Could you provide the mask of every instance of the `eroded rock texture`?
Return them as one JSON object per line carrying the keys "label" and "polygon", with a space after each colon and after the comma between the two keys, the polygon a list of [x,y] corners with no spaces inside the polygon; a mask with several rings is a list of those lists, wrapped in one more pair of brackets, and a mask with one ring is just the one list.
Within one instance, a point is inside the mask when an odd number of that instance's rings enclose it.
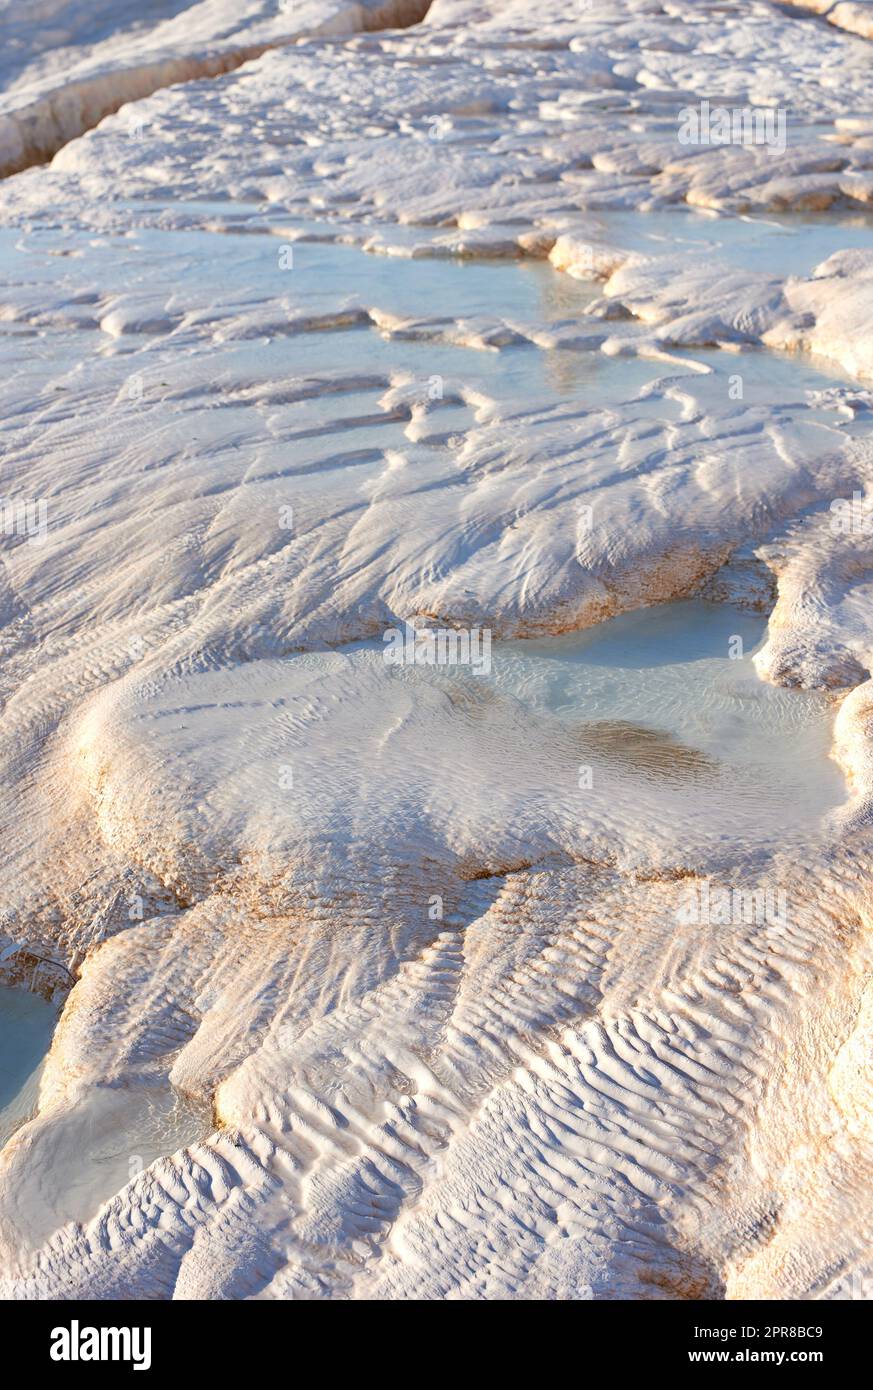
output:
{"label": "eroded rock texture", "polygon": [[[0,1154],[0,1290],[6,1297],[862,1298],[871,1292],[869,1051],[871,722],[870,451],[873,148],[866,4],[809,5],[805,16],[759,1],[566,0],[545,12],[526,3],[242,5],[216,4],[167,4],[153,26],[56,5],[61,42],[11,50],[0,135],[8,177],[0,190],[3,495],[11,510],[0,571],[4,946],[0,971],[42,952],[74,973],[40,1086],[38,1111]],[[785,688],[780,716],[789,727],[809,692],[826,692],[842,797],[814,823],[764,830],[730,808],[766,788],[724,789],[703,752],[618,723],[597,732],[498,680],[387,667],[366,642],[407,621],[488,629],[499,642],[577,632],[621,613],[700,594],[773,613],[736,708],[767,680]],[[785,144],[681,143],[682,111],[703,103],[784,113]],[[130,1168],[109,1186],[70,1180],[88,1139],[129,1134]],[[689,886],[785,904],[785,910],[688,919]]]}

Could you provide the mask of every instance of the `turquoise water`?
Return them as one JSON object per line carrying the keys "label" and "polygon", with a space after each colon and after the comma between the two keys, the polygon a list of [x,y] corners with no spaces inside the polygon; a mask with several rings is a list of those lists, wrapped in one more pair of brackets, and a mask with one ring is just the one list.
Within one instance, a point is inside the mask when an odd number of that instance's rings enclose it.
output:
{"label": "turquoise water", "polygon": [[34,1113],[43,1063],[50,1046],[57,1018],[57,1009],[39,996],[26,989],[0,986],[0,1148],[4,1145],[15,1130]]}
{"label": "turquoise water", "polygon": [[72,1104],[47,1112],[45,1127],[40,1116],[28,1131],[28,1148],[19,1153],[14,1138],[4,1153],[15,1195],[14,1219],[22,1246],[34,1249],[68,1221],[85,1222],[151,1163],[205,1138],[213,1128],[211,1107],[182,1096],[166,1083],[120,1087],[93,1085],[71,1098]]}
{"label": "turquoise water", "polygon": [[628,613],[580,634],[495,645],[495,683],[533,708],[547,710],[589,731],[593,764],[599,760],[651,782],[685,783],[690,799],[703,790],[725,827],[751,834],[756,825],[762,835],[817,825],[846,798],[844,778],[831,757],[833,703],[822,693],[785,690],[759,679],[751,660],[767,634],[764,616],[728,605],[689,600]]}
{"label": "turquoise water", "polygon": [[[473,676],[465,666],[389,668],[399,680],[431,680],[444,688],[474,686],[477,694],[489,689],[521,704],[530,714],[556,717],[574,736],[581,760],[621,781],[623,801],[633,803],[634,785],[647,791],[647,804],[658,806],[657,792],[666,794],[659,817],[690,816],[705,841],[756,840],[784,846],[794,834],[806,841],[847,798],[843,774],[830,756],[834,706],[827,694],[783,689],[758,678],[752,659],[766,637],[766,618],[754,611],[693,599],[627,613],[584,631],[555,637],[491,642],[491,673]],[[360,652],[361,659],[377,660],[383,643],[370,642],[344,649]]]}
{"label": "turquoise water", "polygon": [[[124,1089],[94,1085],[70,1109],[52,1114],[52,1141],[41,1148],[38,1128],[29,1130],[33,1144],[23,1170],[17,1167],[15,1181],[16,1205],[15,1218],[25,1239],[36,1245],[69,1220],[85,1220],[151,1162],[206,1137],[213,1128],[211,1106],[182,1095],[165,1082]],[[40,1079],[58,1019],[58,1009],[27,989],[0,987],[0,1142],[15,1163],[13,1136],[36,1113]]]}
{"label": "turquoise water", "polygon": [[787,824],[814,823],[845,799],[844,778],[829,756],[834,705],[825,694],[782,689],[759,679],[751,660],[767,635],[764,616],[729,605],[687,600],[622,615],[585,632],[558,637],[494,644],[494,678],[498,687],[536,709],[548,710],[566,721],[637,726],[663,733],[679,749],[691,750],[725,773],[730,783],[748,782],[749,794],[765,814],[775,801]]}
{"label": "turquoise water", "polygon": [[860,210],[837,210],[823,214],[796,213],[792,214],[716,215],[680,209],[645,213],[616,211],[597,213],[597,222],[602,226],[604,239],[626,249],[653,255],[677,255],[700,256],[747,270],[758,270],[778,275],[808,276],[815,266],[835,252],[846,249],[873,249],[873,215]]}

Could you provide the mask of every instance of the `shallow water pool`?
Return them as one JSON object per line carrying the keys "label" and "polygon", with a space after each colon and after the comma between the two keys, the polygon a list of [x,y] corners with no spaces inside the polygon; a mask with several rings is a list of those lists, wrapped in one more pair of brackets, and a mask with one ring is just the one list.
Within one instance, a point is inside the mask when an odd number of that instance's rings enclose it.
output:
{"label": "shallow water pool", "polygon": [[35,1111],[40,1077],[45,1056],[49,1049],[57,1018],[57,1009],[38,995],[26,989],[0,986],[0,1149],[10,1137]]}
{"label": "shallow water pool", "polygon": [[[27,989],[0,987],[0,1145],[4,1160],[12,1165],[15,1200],[14,1218],[23,1246],[39,1244],[67,1221],[85,1221],[151,1162],[205,1138],[213,1128],[211,1106],[183,1095],[164,1082],[126,1088],[98,1085],[79,1095],[72,1107],[47,1111],[51,1126],[49,1143],[43,1136],[42,1113],[36,1118],[40,1081],[58,1020],[58,1009]],[[25,1146],[19,1149],[19,1133]]]}
{"label": "shallow water pool", "polygon": [[[564,746],[569,736],[580,765],[592,768],[592,787],[586,807],[601,806],[602,814],[645,804],[650,829],[665,843],[680,825],[685,850],[699,859],[711,849],[742,845],[775,848],[828,836],[828,816],[847,799],[843,774],[830,756],[835,703],[824,693],[782,689],[760,679],[751,660],[765,638],[767,623],[761,613],[692,598],[625,614],[586,630],[556,637],[491,642],[490,669],[477,675],[464,665],[388,667],[398,680],[434,682],[451,696],[475,696],[483,720],[506,721],[502,701],[518,702],[546,742]],[[370,642],[345,649],[377,662],[383,643]],[[513,758],[507,758],[506,778],[513,778]],[[518,785],[520,798],[529,794],[527,785]]]}

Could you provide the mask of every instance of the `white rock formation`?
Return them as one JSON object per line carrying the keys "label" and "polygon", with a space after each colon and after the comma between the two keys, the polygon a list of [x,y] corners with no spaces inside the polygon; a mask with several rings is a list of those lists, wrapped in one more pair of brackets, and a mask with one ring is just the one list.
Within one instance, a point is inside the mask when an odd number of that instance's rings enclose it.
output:
{"label": "white rock formation", "polygon": [[[436,0],[422,24],[389,33],[350,32],[414,19],[415,5],[222,5],[158,6],[152,26],[126,10],[43,5],[57,40],[19,30],[0,134],[13,175],[0,188],[0,390],[5,427],[0,764],[4,801],[3,934],[11,945],[56,956],[76,972],[41,1082],[38,1113],[0,1153],[0,1293],[8,1297],[866,1297],[871,1291],[869,1081],[871,635],[867,514],[873,455],[862,431],[873,316],[873,238],[857,218],[872,198],[869,49],[843,3],[822,22],[762,2],[566,0],[544,15],[524,3]],[[621,724],[601,732],[494,678],[389,671],[363,643],[410,619],[522,639],[582,630],[614,615],[697,593],[766,595],[770,573],[778,595],[757,671],[777,685],[784,726],[830,701],[845,795],[829,817],[764,831],[742,812],[756,799],[737,771],[728,792],[702,749]],[[787,146],[680,143],[681,110],[704,102],[787,111]],[[60,1192],[86,1133],[131,1135],[129,1181]],[[705,892],[785,897],[788,912],[690,921],[682,905]],[[747,659],[723,717],[741,731],[765,697]],[[144,1110],[161,1129],[150,1151],[135,1147]],[[577,771],[591,760],[599,776],[585,794]]]}

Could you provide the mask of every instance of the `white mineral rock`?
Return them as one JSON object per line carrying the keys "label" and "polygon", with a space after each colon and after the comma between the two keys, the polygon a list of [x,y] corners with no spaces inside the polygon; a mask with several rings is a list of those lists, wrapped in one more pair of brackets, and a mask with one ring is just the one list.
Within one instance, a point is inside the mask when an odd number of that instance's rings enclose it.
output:
{"label": "white mineral rock", "polygon": [[[40,953],[75,974],[41,1077],[37,1110],[0,1152],[0,1295],[16,1298],[860,1298],[871,1295],[870,926],[873,454],[864,429],[873,364],[869,6],[729,0],[561,0],[546,11],[521,0],[321,0],[142,4],[1,3],[4,90],[0,119],[0,406],[5,424],[0,598],[1,978]],[[387,665],[383,638],[407,626],[488,636],[488,670]],[[718,610],[718,651],[672,650],[691,631],[648,609],[699,595],[743,604]],[[681,137],[720,110],[770,114],[757,143]],[[617,616],[603,655],[587,630]]]}

